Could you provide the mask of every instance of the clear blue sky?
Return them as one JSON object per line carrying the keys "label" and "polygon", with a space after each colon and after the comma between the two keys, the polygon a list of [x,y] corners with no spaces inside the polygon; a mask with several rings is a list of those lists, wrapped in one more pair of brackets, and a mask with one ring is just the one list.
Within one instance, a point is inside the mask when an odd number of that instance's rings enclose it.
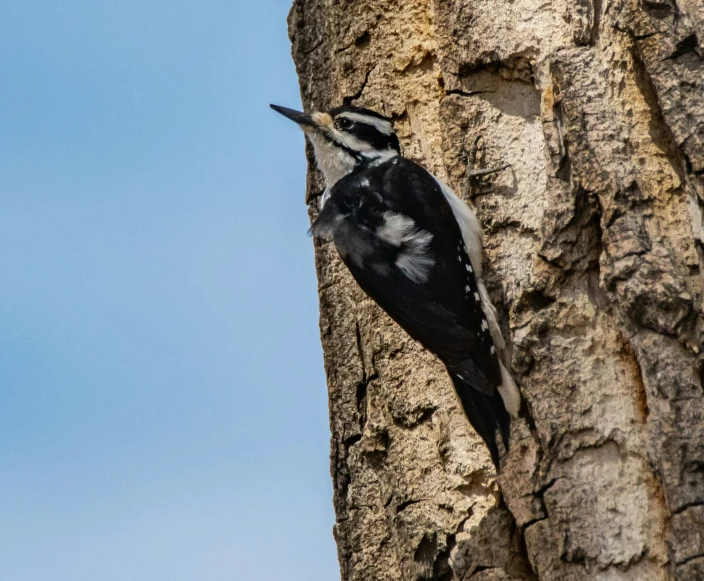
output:
{"label": "clear blue sky", "polygon": [[333,538],[327,399],[319,339],[315,275],[304,200],[305,168],[302,134],[267,107],[270,102],[296,107],[301,104],[285,26],[290,0],[116,0],[112,1],[4,1],[0,14],[0,573],[2,581],[268,581],[328,581],[339,577]]}

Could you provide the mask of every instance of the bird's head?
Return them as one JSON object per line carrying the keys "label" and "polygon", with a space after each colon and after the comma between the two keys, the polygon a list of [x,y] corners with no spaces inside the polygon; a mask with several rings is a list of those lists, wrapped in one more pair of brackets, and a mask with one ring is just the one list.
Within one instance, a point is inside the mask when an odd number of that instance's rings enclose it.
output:
{"label": "bird's head", "polygon": [[346,175],[358,168],[370,164],[381,163],[396,156],[400,153],[399,139],[394,132],[391,120],[371,110],[353,106],[341,106],[326,112],[317,112],[308,114],[272,104],[271,108],[297,123],[304,131],[314,146],[317,164],[324,174],[329,187]]}

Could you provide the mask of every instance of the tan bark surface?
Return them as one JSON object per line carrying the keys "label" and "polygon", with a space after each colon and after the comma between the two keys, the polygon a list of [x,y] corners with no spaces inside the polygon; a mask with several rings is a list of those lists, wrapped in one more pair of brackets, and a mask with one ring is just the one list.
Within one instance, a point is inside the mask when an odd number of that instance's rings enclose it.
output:
{"label": "tan bark surface", "polygon": [[[478,158],[487,167],[510,163],[511,169],[471,185],[487,248],[487,282],[513,352],[513,372],[525,399],[523,418],[513,425],[511,452],[498,481],[485,448],[466,421],[442,366],[378,309],[356,285],[329,244],[316,245],[322,336],[329,390],[336,536],[343,581],[439,579],[506,580],[704,580],[704,400],[701,369],[704,229],[704,0],[407,0],[296,0],[288,21],[305,108],[326,109],[346,102],[370,107],[393,117],[405,153],[462,192],[469,151],[480,137],[486,147]],[[307,196],[312,217],[324,185],[311,165]]]}

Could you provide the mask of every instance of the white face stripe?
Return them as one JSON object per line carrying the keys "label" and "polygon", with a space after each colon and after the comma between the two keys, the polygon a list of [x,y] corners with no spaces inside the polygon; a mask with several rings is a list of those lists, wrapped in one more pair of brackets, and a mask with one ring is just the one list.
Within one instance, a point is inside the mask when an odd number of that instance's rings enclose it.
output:
{"label": "white face stripe", "polygon": [[[314,147],[316,160],[319,169],[324,173],[327,187],[332,187],[338,180],[352,172],[356,165],[356,160],[352,155],[316,132],[307,132],[308,137]],[[389,160],[398,155],[397,151],[389,148],[381,151],[375,149],[369,144],[360,140],[356,137],[330,128],[336,139],[348,148],[359,153],[373,164],[378,164]]]}
{"label": "white face stripe", "polygon": [[358,138],[354,135],[335,130],[335,138],[345,146],[354,151],[364,154],[368,153],[371,154],[375,151],[371,144]]}
{"label": "white face stripe", "polygon": [[353,135],[343,132],[335,130],[335,138],[342,144],[348,148],[360,154],[369,160],[377,160],[381,163],[398,155],[396,150],[389,148],[383,150],[379,150],[375,148],[369,143],[360,139]]}
{"label": "white face stripe", "polygon": [[345,118],[349,120],[366,124],[372,126],[382,133],[388,135],[389,135],[394,131],[390,121],[367,115],[351,112],[344,112],[337,116],[340,118]]}

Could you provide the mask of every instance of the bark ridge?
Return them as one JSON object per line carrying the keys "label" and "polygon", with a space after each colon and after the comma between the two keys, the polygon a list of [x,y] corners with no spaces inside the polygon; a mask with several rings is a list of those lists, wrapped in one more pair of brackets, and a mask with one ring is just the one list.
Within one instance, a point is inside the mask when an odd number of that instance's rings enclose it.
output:
{"label": "bark ridge", "polygon": [[[371,107],[393,118],[404,154],[463,192],[467,168],[511,164],[511,170],[471,182],[469,191],[484,230],[488,286],[512,350],[512,369],[526,402],[523,419],[513,426],[512,451],[498,481],[485,448],[464,418],[443,366],[407,336],[359,290],[330,244],[316,244],[321,332],[329,390],[336,537],[343,581],[420,580],[704,580],[704,397],[702,384],[704,217],[704,0],[517,0],[501,2],[470,0],[295,0],[288,21],[305,109],[328,109],[344,103]],[[311,162],[306,199],[312,220],[325,185]]]}

